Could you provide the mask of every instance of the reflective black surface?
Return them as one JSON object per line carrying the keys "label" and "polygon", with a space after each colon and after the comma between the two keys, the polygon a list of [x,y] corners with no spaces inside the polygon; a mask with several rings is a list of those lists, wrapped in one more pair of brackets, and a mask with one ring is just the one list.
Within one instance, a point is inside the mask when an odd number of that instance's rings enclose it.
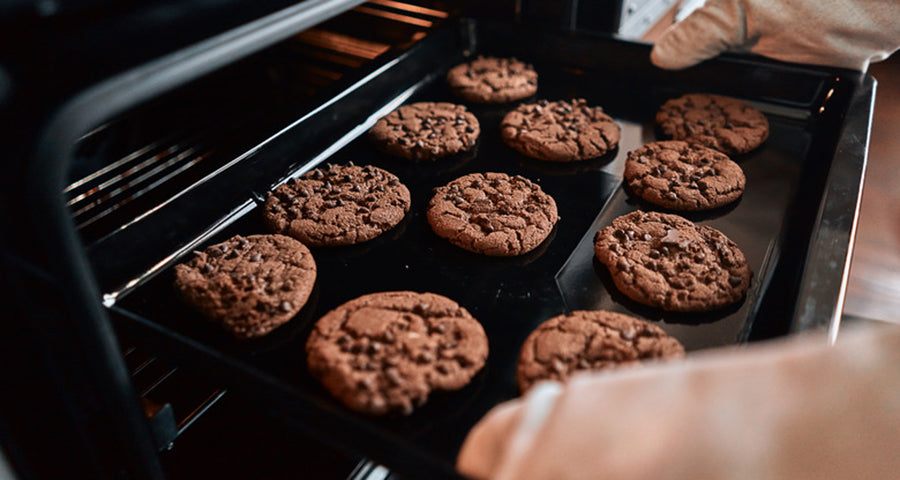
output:
{"label": "reflective black surface", "polygon": [[558,283],[568,310],[589,309],[604,309],[623,312],[658,322],[667,332],[680,340],[689,351],[745,341],[750,332],[761,295],[767,288],[782,248],[782,222],[791,208],[797,185],[802,179],[802,160],[810,138],[798,122],[770,115],[772,134],[762,148],[736,159],[744,171],[747,181],[744,195],[731,205],[707,212],[672,212],[695,222],[718,229],[735,242],[744,254],[753,274],[749,290],[744,300],[738,304],[702,314],[671,313],[642,305],[629,299],[617,291],[606,267],[593,258],[593,233],[612,223],[612,219],[639,209],[665,211],[632,195],[624,188],[620,188],[605,207],[557,277]]}
{"label": "reflective black surface", "polygon": [[[553,279],[619,181],[604,170],[617,154],[624,155],[624,147],[609,156],[580,165],[575,174],[572,165],[549,165],[526,159],[499,141],[499,119],[510,106],[474,109],[482,124],[482,135],[474,153],[432,162],[412,163],[378,153],[366,138],[359,138],[329,159],[335,163],[373,164],[392,172],[411,190],[412,208],[404,221],[394,229],[367,243],[348,247],[312,249],[319,270],[316,287],[306,307],[294,320],[263,339],[246,342],[234,340],[180,302],[174,291],[172,269],[167,269],[123,298],[118,306],[250,363],[280,379],[327,397],[326,393],[306,374],[304,343],[313,322],[324,313],[357,296],[377,291],[406,290],[440,293],[460,303],[482,322],[489,337],[491,351],[487,367],[461,392],[435,394],[426,406],[411,416],[369,420],[408,436],[418,436],[441,451],[454,452],[468,428],[488,407],[517,394],[513,380],[519,345],[536,324],[564,311],[563,300]],[[499,171],[532,179],[557,200],[561,220],[545,242],[525,255],[509,258],[487,257],[459,249],[432,233],[424,214],[433,189],[470,172]],[[261,219],[261,209],[256,208],[208,242],[215,243],[236,234],[268,233]],[[411,100],[453,100],[440,81],[414,96]]]}

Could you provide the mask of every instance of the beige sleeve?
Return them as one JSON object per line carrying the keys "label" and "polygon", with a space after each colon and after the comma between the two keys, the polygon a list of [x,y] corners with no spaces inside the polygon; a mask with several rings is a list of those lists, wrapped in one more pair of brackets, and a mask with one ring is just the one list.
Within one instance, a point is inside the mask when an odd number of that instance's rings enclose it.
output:
{"label": "beige sleeve", "polygon": [[684,362],[654,365],[628,371],[577,376],[565,386],[546,382],[523,398],[493,409],[470,433],[458,457],[458,470],[474,478],[530,480],[535,479],[792,479],[899,478],[900,461],[900,328],[871,328],[843,335],[837,346],[828,348],[823,337],[783,340],[764,345],[699,353]]}
{"label": "beige sleeve", "polygon": [[651,54],[652,61],[661,68],[676,69],[685,68],[726,51],[741,51],[750,52],[785,61],[841,67],[866,71],[870,62],[885,59],[900,46],[900,0],[853,0],[841,1],[819,0],[708,0],[705,5],[665,32],[656,43]]}

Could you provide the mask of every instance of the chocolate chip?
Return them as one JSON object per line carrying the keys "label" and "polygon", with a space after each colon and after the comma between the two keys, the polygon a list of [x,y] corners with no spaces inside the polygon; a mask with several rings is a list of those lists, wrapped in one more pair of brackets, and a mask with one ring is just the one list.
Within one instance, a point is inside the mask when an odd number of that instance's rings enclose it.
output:
{"label": "chocolate chip", "polygon": [[254,253],[249,259],[249,261],[254,262],[260,261],[262,257],[261,254],[257,253]]}
{"label": "chocolate chip", "polygon": [[730,276],[728,281],[731,286],[734,287],[740,286],[742,282],[742,278],[737,276]]}
{"label": "chocolate chip", "polygon": [[291,302],[285,301],[281,303],[279,307],[281,311],[286,312],[292,311],[293,307],[293,306]]}
{"label": "chocolate chip", "polygon": [[391,366],[395,366],[399,365],[400,361],[400,360],[397,356],[391,355],[389,355],[382,358],[382,362],[384,365]]}
{"label": "chocolate chip", "polygon": [[434,361],[434,355],[429,351],[424,351],[417,356],[417,361],[421,363],[430,363]]}
{"label": "chocolate chip", "polygon": [[389,368],[385,370],[385,376],[390,383],[394,386],[401,386],[404,382],[399,372],[396,368]]}
{"label": "chocolate chip", "polygon": [[370,400],[370,406],[373,411],[379,411],[385,408],[386,404],[385,400],[379,396],[372,396]]}
{"label": "chocolate chip", "polygon": [[201,269],[202,273],[211,273],[214,269],[212,265],[208,263],[206,263]]}
{"label": "chocolate chip", "polygon": [[652,249],[649,252],[649,254],[650,258],[654,259],[658,259],[660,257],[660,253],[658,250]]}
{"label": "chocolate chip", "polygon": [[357,381],[357,388],[365,390],[373,390],[374,386],[373,380],[368,376],[362,378]]}
{"label": "chocolate chip", "polygon": [[623,257],[619,259],[617,263],[617,267],[622,270],[626,270],[630,268],[630,263]]}
{"label": "chocolate chip", "polygon": [[565,372],[566,370],[566,365],[560,360],[556,358],[555,357],[551,363],[551,367],[553,371],[560,374]]}

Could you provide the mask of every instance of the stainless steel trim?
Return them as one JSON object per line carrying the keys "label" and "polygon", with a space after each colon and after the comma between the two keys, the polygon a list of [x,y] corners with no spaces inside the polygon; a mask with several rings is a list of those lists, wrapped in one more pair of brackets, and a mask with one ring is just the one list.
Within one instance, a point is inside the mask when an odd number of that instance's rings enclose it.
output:
{"label": "stainless steel trim", "polygon": [[[835,343],[839,329],[857,224],[867,158],[869,141],[877,82],[871,76],[864,76],[860,82],[849,106],[826,182],[826,187],[816,218],[817,229],[813,232],[808,253],[802,274],[797,307],[791,327],[792,332],[814,329],[827,329],[829,343]],[[866,132],[863,138],[854,132]]]}

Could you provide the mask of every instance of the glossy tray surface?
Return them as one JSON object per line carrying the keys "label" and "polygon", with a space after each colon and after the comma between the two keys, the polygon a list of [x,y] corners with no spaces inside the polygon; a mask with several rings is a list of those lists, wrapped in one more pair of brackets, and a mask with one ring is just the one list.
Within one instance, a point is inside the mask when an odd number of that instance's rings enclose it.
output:
{"label": "glossy tray surface", "polygon": [[[515,27],[501,26],[468,31],[470,51],[427,38],[399,59],[398,67],[436,51],[446,53],[446,66],[429,77],[408,79],[412,101],[456,101],[443,83],[443,72],[467,54],[513,55],[533,63],[542,77],[536,99],[586,98],[589,104],[602,106],[623,128],[619,149],[600,159],[566,165],[527,159],[501,142],[498,124],[510,106],[469,106],[481,122],[482,134],[474,153],[434,162],[410,163],[378,153],[363,135],[328,157],[325,162],[371,164],[395,173],[411,190],[412,206],[407,218],[395,229],[370,242],[351,247],[312,249],[320,273],[308,304],[294,320],[260,340],[239,343],[181,303],[173,289],[172,264],[191,258],[188,253],[119,298],[113,309],[120,317],[155,332],[168,352],[196,360],[190,353],[203,350],[201,366],[247,390],[259,389],[262,405],[269,389],[288,399],[278,405],[283,415],[321,414],[326,431],[329,418],[359,426],[359,430],[322,432],[395,467],[412,471],[432,461],[449,468],[469,428],[494,405],[518,395],[514,380],[517,355],[524,338],[541,322],[568,310],[600,308],[626,312],[659,324],[692,351],[747,341],[758,327],[767,332],[786,333],[795,300],[797,277],[815,210],[832,151],[846,90],[825,96],[834,78],[821,72],[740,60],[712,64],[698,73],[666,74],[653,69],[646,60],[647,47],[591,37],[559,35],[525,35]],[[626,152],[657,138],[652,119],[656,108],[666,99],[691,91],[705,91],[743,97],[765,112],[771,123],[771,136],[759,150],[735,159],[747,174],[746,193],[734,206],[685,217],[721,230],[741,247],[754,274],[747,298],[733,307],[702,315],[672,315],[635,304],[617,293],[605,268],[593,259],[593,234],[616,217],[639,208],[653,209],[628,195],[619,184]],[[337,404],[306,372],[304,344],[315,320],[345,301],[367,293],[391,290],[429,291],[450,297],[469,310],[484,326],[490,342],[490,354],[485,368],[461,391],[433,394],[427,405],[407,417],[374,418],[353,413]],[[561,219],[549,238],[534,251],[515,258],[490,258],[466,252],[435,236],[425,221],[425,208],[433,189],[467,173],[493,171],[523,176],[535,181],[556,200]],[[267,233],[258,206],[196,247],[201,248],[236,235]],[[311,153],[298,150],[296,154],[303,169]],[[255,162],[265,162],[268,146],[257,152]],[[829,100],[827,116],[816,113]],[[393,442],[390,449],[379,444],[384,438]],[[757,79],[750,87],[736,80]]]}

